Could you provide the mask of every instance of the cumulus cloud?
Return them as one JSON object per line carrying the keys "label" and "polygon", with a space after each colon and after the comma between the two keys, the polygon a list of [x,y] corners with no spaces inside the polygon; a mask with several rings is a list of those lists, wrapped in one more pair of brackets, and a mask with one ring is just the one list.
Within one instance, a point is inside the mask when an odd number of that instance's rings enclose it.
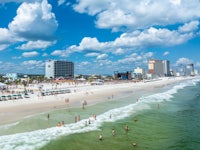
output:
{"label": "cumulus cloud", "polygon": [[170,54],[167,50],[166,52],[163,53],[163,56],[166,56]]}
{"label": "cumulus cloud", "polygon": [[99,53],[91,52],[93,53],[88,53],[84,56],[89,57],[95,57],[99,55]]}
{"label": "cumulus cloud", "polygon": [[119,63],[127,64],[131,64],[129,63],[133,64],[137,62],[137,63],[141,63],[141,64],[145,62],[151,58],[152,58],[153,54],[152,52],[147,52],[149,53],[143,53],[139,54],[137,53],[133,53],[130,55],[129,55],[122,59],[118,60]]}
{"label": "cumulus cloud", "polygon": [[97,56],[97,60],[98,60],[102,59],[100,60],[105,59],[109,56],[106,54],[101,54]]}
{"label": "cumulus cloud", "polygon": [[8,29],[4,28],[0,28],[0,36],[1,34],[0,39],[0,44],[8,44],[16,41],[16,40],[13,35]]}
{"label": "cumulus cloud", "polygon": [[[54,34],[58,26],[58,24],[56,19],[54,13],[51,12],[51,8],[52,9],[50,4],[48,4],[47,0],[38,0],[30,1],[32,0],[27,1],[19,0],[20,1],[14,0],[6,1],[7,2],[24,2],[18,7],[17,11],[17,15],[13,18],[13,21],[9,23],[8,28],[0,28],[0,45],[1,49],[6,48],[5,44],[9,45],[9,46],[18,42],[27,42],[27,43],[17,47],[20,49],[33,49],[46,48],[54,43],[55,45]],[[2,4],[5,1],[1,1]],[[35,45],[38,44],[37,46]]]}
{"label": "cumulus cloud", "polygon": [[179,28],[179,32],[191,32],[192,30],[192,32],[197,30],[199,27],[199,21],[192,21],[188,23],[187,23],[180,27]]}
{"label": "cumulus cloud", "polygon": [[88,50],[101,52],[108,53],[112,53],[117,55],[121,53],[121,55],[124,51],[128,52],[137,50],[139,48],[147,48],[155,46],[172,46],[181,44],[193,38],[195,33],[194,32],[180,33],[179,30],[171,30],[163,28],[156,28],[152,27],[142,31],[138,30],[131,32],[123,33],[117,38],[113,41],[104,42],[100,42],[96,37],[84,37],[79,44],[80,45],[74,45],[70,46],[65,50],[57,50],[53,52],[52,51],[52,55],[67,56],[71,53],[78,52],[82,52]]}
{"label": "cumulus cloud", "polygon": [[45,63],[43,61],[29,60],[30,61],[25,61],[20,64],[29,70],[32,70],[40,68],[38,69],[43,68],[44,68]]}
{"label": "cumulus cloud", "polygon": [[44,49],[56,43],[56,41],[44,41],[38,40],[36,41],[29,41],[25,44],[21,44],[23,45],[17,47],[18,49],[25,50],[41,49]]}
{"label": "cumulus cloud", "polygon": [[187,58],[181,57],[183,58],[179,58],[176,62],[176,66],[189,64],[192,63],[193,63],[193,61]]}
{"label": "cumulus cloud", "polygon": [[74,10],[75,10],[80,13],[88,13],[90,15],[95,15],[95,14],[100,12],[109,7],[109,4],[107,0],[101,0],[97,1],[93,0],[77,0],[78,4],[76,4],[73,6]]}
{"label": "cumulus cloud", "polygon": [[113,54],[117,55],[121,55],[124,54],[124,50],[121,48],[117,48],[114,52],[113,50]]}
{"label": "cumulus cloud", "polygon": [[191,20],[198,19],[200,16],[199,12],[200,6],[199,1],[195,0],[191,0],[189,4],[187,0],[161,0],[163,1],[145,0],[136,1],[130,0],[112,0],[108,1],[106,0],[102,0],[97,3],[96,1],[92,0],[78,0],[76,5],[73,6],[74,10],[80,13],[86,13],[90,15],[96,15],[96,26],[100,28],[110,28],[114,30],[119,30],[123,27],[130,29],[140,29],[146,28],[157,25],[163,26],[178,23],[183,23],[187,22]]}
{"label": "cumulus cloud", "polygon": [[34,57],[39,55],[39,53],[35,51],[31,52],[25,52],[21,55],[24,57]]}
{"label": "cumulus cloud", "polygon": [[17,14],[13,20],[9,25],[9,29],[10,31],[18,36],[28,40],[34,40],[38,39],[43,40],[50,40],[52,37],[54,32],[56,31],[58,24],[55,17],[54,13],[51,12],[52,7],[50,6],[52,5],[48,4],[47,0],[43,0],[41,3],[37,2],[31,3],[27,3],[25,2],[21,4],[17,11]]}

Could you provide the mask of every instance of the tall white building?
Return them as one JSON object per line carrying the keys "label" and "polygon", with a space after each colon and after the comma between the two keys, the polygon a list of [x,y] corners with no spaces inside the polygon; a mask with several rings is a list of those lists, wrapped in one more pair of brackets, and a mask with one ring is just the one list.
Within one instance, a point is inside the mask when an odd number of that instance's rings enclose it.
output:
{"label": "tall white building", "polygon": [[186,65],[185,74],[187,76],[191,76],[195,75],[194,70],[194,65],[192,64],[188,64]]}
{"label": "tall white building", "polygon": [[74,64],[73,62],[65,61],[51,60],[47,60],[45,64],[45,77],[48,78],[53,78],[53,79],[61,77],[66,78],[73,78],[74,76]]}
{"label": "tall white building", "polygon": [[168,60],[161,60],[151,59],[148,64],[149,74],[152,74],[154,76],[169,76],[170,74],[170,64]]}

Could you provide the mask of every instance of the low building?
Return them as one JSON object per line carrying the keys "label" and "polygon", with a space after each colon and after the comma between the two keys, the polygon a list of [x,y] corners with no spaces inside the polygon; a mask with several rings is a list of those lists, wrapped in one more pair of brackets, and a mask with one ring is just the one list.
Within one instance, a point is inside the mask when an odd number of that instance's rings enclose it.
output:
{"label": "low building", "polygon": [[134,69],[134,78],[138,79],[142,79],[146,78],[146,73],[145,69],[137,67],[138,68]]}
{"label": "low building", "polygon": [[115,79],[126,80],[131,80],[132,78],[132,72],[130,71],[125,72],[121,72],[115,71],[114,73],[114,77]]}
{"label": "low building", "polygon": [[6,73],[4,77],[9,79],[13,81],[20,79],[18,78],[23,78],[24,76],[24,74],[20,73]]}

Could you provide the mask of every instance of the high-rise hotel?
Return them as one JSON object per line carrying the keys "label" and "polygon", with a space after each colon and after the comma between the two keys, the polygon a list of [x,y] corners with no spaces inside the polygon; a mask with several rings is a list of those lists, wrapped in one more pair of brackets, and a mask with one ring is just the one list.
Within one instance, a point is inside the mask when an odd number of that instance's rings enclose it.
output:
{"label": "high-rise hotel", "polygon": [[69,79],[74,77],[74,63],[72,62],[67,61],[53,60],[47,60],[45,64],[45,77],[48,78],[53,78],[53,79],[61,77]]}
{"label": "high-rise hotel", "polygon": [[149,74],[152,74],[154,76],[170,76],[170,62],[167,60],[161,60],[151,59],[148,64]]}

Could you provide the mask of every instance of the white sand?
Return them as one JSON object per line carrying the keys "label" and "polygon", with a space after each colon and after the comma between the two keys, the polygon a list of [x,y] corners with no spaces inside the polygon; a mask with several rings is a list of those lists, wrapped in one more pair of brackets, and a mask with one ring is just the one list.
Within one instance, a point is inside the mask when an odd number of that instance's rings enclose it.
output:
{"label": "white sand", "polygon": [[[175,78],[163,78],[156,81],[135,83],[130,81],[125,81],[122,83],[112,82],[106,83],[102,85],[91,85],[88,83],[80,83],[76,85],[71,83],[65,83],[57,85],[55,84],[42,84],[44,90],[63,89],[70,89],[71,93],[62,94],[46,96],[38,96],[40,93],[38,89],[38,85],[32,85],[26,88],[34,91],[34,94],[30,94],[30,98],[26,98],[15,100],[0,101],[0,120],[1,120],[0,124],[4,124],[14,122],[24,118],[25,117],[36,114],[53,110],[53,109],[66,108],[68,107],[65,100],[69,98],[69,107],[82,107],[82,100],[86,100],[89,105],[100,102],[106,101],[108,97],[112,97],[112,95],[117,95],[127,91],[135,91],[147,88],[152,89],[158,87],[160,87],[177,82],[188,79],[189,78],[185,78],[177,77]],[[18,87],[14,90],[22,90],[24,87]]]}

